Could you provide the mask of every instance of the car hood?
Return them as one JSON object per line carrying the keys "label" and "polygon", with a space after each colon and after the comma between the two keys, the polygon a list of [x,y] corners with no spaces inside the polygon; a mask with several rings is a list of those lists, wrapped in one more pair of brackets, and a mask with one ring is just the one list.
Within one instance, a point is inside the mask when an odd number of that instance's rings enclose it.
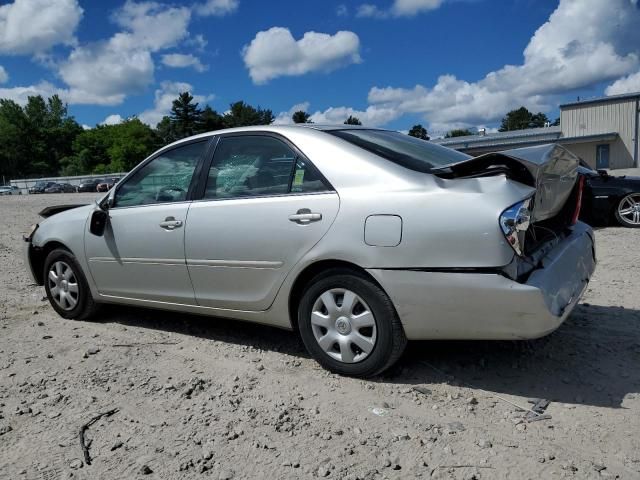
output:
{"label": "car hood", "polygon": [[39,212],[39,216],[44,218],[48,218],[54,215],[56,215],[65,211],[81,207],[87,206],[90,204],[68,204],[64,205],[60,205],[50,206],[45,208]]}

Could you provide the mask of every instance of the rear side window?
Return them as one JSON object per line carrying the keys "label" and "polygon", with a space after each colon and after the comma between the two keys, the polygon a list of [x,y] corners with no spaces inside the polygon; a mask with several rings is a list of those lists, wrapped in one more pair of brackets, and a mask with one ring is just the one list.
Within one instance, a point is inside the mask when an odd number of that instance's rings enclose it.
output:
{"label": "rear side window", "polygon": [[207,180],[204,199],[220,199],[265,196],[322,191],[327,189],[315,169],[308,165],[284,142],[274,137],[254,135],[245,135],[233,137],[223,137],[217,146]]}
{"label": "rear side window", "polygon": [[301,159],[297,159],[291,186],[291,193],[310,193],[327,191],[328,189],[322,178],[315,168],[307,162]]}

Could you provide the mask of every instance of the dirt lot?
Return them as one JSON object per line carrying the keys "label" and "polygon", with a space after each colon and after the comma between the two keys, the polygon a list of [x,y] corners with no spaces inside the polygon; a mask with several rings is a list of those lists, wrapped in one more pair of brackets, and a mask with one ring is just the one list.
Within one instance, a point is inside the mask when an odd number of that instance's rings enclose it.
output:
{"label": "dirt lot", "polygon": [[[0,266],[4,280],[0,290],[0,477],[13,479],[112,478],[391,478],[640,478],[640,230],[613,228],[597,231],[599,265],[584,301],[555,334],[527,346],[508,342],[414,342],[393,372],[369,382],[330,375],[309,358],[296,334],[234,321],[128,308],[108,308],[95,323],[66,321],[57,316],[43,297],[45,290],[30,283],[22,265],[20,234],[37,220],[37,211],[49,204],[87,201],[92,195],[44,195],[0,198]],[[530,423],[523,420],[525,413],[511,403],[530,408],[529,398],[548,399],[551,418]],[[118,411],[91,424],[86,432],[92,464],[85,463],[79,441],[79,428],[97,414],[114,409]]]}

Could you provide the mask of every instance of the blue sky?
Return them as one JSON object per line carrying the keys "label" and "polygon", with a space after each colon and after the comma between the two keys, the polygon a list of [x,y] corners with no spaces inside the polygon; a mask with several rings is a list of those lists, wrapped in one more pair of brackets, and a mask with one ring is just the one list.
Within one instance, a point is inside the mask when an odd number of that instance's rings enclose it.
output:
{"label": "blue sky", "polygon": [[313,1],[207,0],[157,1],[18,0],[0,3],[0,96],[24,103],[28,95],[58,93],[70,106],[70,111],[80,123],[90,126],[136,115],[153,126],[167,112],[178,91],[187,90],[222,113],[236,99],[272,109],[280,122],[287,121],[293,108],[309,110],[316,122],[341,123],[350,113],[360,117],[364,124],[405,130],[420,122],[436,135],[457,127],[495,127],[505,112],[522,105],[556,118],[558,104],[568,100],[640,90],[640,11],[637,0],[333,0]]}

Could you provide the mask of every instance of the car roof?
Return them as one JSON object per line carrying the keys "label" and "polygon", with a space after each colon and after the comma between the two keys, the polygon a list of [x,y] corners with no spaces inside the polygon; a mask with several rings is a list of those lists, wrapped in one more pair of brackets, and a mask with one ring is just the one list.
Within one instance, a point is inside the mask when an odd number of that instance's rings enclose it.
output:
{"label": "car roof", "polygon": [[238,127],[224,129],[207,132],[178,140],[165,146],[161,150],[178,145],[182,143],[199,139],[204,139],[216,135],[232,133],[251,132],[271,132],[285,135],[294,131],[302,129],[320,131],[324,132],[351,129],[387,131],[395,131],[393,130],[354,125],[340,124],[341,125],[318,124],[298,124],[272,125],[261,125]]}

